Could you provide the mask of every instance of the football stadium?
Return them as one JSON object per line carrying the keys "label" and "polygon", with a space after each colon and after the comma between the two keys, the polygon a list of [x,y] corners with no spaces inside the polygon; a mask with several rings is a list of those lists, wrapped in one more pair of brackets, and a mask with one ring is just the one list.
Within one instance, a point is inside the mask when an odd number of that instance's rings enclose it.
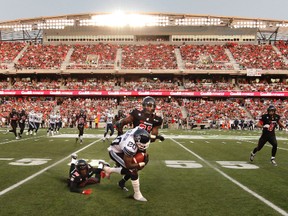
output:
{"label": "football stadium", "polygon": [[[201,215],[206,216],[239,215],[288,215],[288,152],[288,99],[288,20],[282,20],[204,15],[164,13],[116,13],[69,14],[54,16],[20,19],[0,22],[0,173],[0,200],[1,206],[0,215],[38,215],[144,215]],[[115,170],[120,166],[112,160],[107,149],[116,140],[118,123],[131,116],[134,109],[145,112],[145,100],[148,96],[153,102],[153,122],[161,119],[157,134],[145,151],[150,157],[138,171],[141,192],[148,202],[140,202],[135,197],[135,179],[127,181],[124,190],[119,183],[123,176],[116,173],[108,173],[104,168]],[[83,160],[102,171],[97,184],[85,185],[83,194],[71,192],[68,186],[71,160]],[[274,113],[272,119],[277,141],[275,146],[267,142],[259,152],[253,152],[263,131],[269,129],[269,124],[258,124],[267,121],[262,117],[270,113],[270,107]],[[133,124],[122,124],[124,133],[133,128]],[[110,122],[114,129],[114,133],[105,131]],[[85,116],[85,121],[79,122],[79,115]],[[107,116],[119,117],[108,122]],[[55,127],[51,128],[52,119]],[[79,124],[83,126],[80,131]]]}

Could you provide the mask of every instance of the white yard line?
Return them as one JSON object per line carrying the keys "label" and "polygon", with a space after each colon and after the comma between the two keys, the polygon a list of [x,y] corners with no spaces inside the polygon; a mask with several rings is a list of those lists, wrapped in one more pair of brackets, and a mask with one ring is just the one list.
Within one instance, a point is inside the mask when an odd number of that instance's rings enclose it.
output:
{"label": "white yard line", "polygon": [[[71,155],[69,155],[62,159],[47,167],[30,176],[15,184],[1,191],[0,192],[0,196],[1,196],[6,193],[18,187],[32,179],[46,171],[55,166],[61,163],[69,158],[70,158]],[[76,153],[80,152],[94,144],[100,141],[103,141],[100,139],[89,144],[75,152]]]}
{"label": "white yard line", "polygon": [[261,196],[256,193],[247,187],[231,177],[217,168],[215,167],[203,158],[194,152],[187,148],[177,141],[172,138],[170,139],[173,141],[181,147],[196,157],[204,163],[216,171],[227,179],[229,180],[241,188],[245,191],[252,195],[279,213],[284,216],[288,216],[288,213],[284,210],[274,204],[268,200]]}

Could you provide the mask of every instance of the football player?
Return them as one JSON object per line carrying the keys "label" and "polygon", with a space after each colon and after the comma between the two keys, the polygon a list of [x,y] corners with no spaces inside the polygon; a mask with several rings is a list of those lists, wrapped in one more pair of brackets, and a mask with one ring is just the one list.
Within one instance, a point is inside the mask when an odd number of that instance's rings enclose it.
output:
{"label": "football player", "polygon": [[35,125],[35,115],[36,115],[34,111],[35,110],[31,110],[28,115],[28,132],[27,130],[26,135],[30,135],[28,134],[32,135],[34,130],[35,130],[36,126]]}
{"label": "football player", "polygon": [[36,135],[38,131],[38,129],[39,129],[42,122],[43,114],[39,112],[37,114],[36,112],[34,118],[35,126],[35,130],[33,134],[34,135]]}
{"label": "football player", "polygon": [[19,137],[21,138],[25,128],[25,123],[27,119],[28,116],[27,115],[24,109],[22,109],[19,115],[19,119],[18,124],[19,124],[20,132],[18,132],[18,137]]}
{"label": "football player", "polygon": [[86,115],[83,109],[81,109],[80,112],[80,114],[76,115],[76,120],[77,126],[79,133],[77,139],[76,137],[76,141],[77,143],[79,138],[80,140],[80,144],[84,143],[83,142],[84,128],[86,124]]}
{"label": "football player", "polygon": [[274,105],[270,105],[267,110],[267,114],[265,114],[261,116],[258,123],[257,122],[257,127],[262,128],[262,134],[260,138],[259,137],[258,145],[253,150],[250,154],[250,161],[253,161],[256,154],[256,153],[262,149],[266,142],[268,142],[272,145],[271,160],[272,165],[277,166],[275,159],[276,154],[277,150],[277,142],[275,132],[275,127],[278,125],[283,128],[286,126],[281,122],[280,117],[277,113],[276,115],[276,109]]}
{"label": "football player", "polygon": [[56,119],[57,117],[54,111],[53,110],[49,116],[49,127],[47,132],[47,136],[54,136],[54,132],[56,127]]}
{"label": "football player", "polygon": [[[108,140],[114,133],[114,115],[109,111],[106,116],[105,119],[106,124],[105,129],[103,140],[104,142],[107,138]],[[110,135],[109,133],[108,137],[106,137],[109,131],[110,131]]]}
{"label": "football player", "polygon": [[[75,154],[71,154],[72,159],[70,169],[68,185],[70,189],[71,192],[81,193],[82,194],[87,195],[91,194],[92,190],[90,189],[84,190],[80,189],[84,187],[87,185],[100,183],[101,179],[101,176],[104,177],[105,174],[101,175],[102,169],[104,165],[100,162],[98,168],[93,167],[84,160],[83,159],[77,160],[77,155]],[[92,176],[95,174],[95,177]]]}
{"label": "football player", "polygon": [[[134,192],[133,196],[135,200],[140,201],[148,201],[143,196],[140,190],[140,185],[138,173],[138,170],[140,170],[146,166],[149,160],[148,153],[147,155],[146,150],[149,146],[151,138],[149,133],[145,130],[137,126],[136,128],[129,130],[124,134],[115,138],[108,149],[110,158],[115,161],[118,167],[114,167],[104,166],[103,170],[105,171],[108,176],[112,173],[117,173],[128,177],[122,183],[122,179],[119,183],[119,185],[123,190],[128,191],[128,190],[125,186],[125,182],[131,178],[132,185]],[[133,159],[134,155],[139,151],[145,151],[144,162],[135,163]]]}
{"label": "football player", "polygon": [[142,104],[143,109],[141,111],[137,109],[133,109],[127,117],[121,120],[116,123],[116,128],[118,131],[118,135],[122,135],[123,133],[123,127],[128,124],[132,123],[134,127],[138,126],[144,129],[149,133],[151,134],[151,142],[155,141],[156,138],[160,139],[161,141],[165,140],[163,136],[158,136],[158,130],[161,125],[162,125],[163,119],[155,114],[156,104],[155,99],[152,97],[148,96],[143,99]]}
{"label": "football player", "polygon": [[7,130],[7,132],[13,132],[14,134],[16,139],[20,139],[19,138],[17,134],[17,127],[19,118],[19,114],[14,107],[11,112],[9,114],[8,119],[8,123],[9,121],[12,128],[11,130]]}
{"label": "football player", "polygon": [[123,111],[124,110],[118,110],[118,112],[115,116],[114,121],[117,122],[126,117]]}

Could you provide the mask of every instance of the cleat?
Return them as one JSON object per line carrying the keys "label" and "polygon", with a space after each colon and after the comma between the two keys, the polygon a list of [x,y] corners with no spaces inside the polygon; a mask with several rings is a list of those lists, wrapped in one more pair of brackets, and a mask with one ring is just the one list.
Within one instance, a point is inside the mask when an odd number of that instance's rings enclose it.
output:
{"label": "cleat", "polygon": [[103,166],[107,166],[110,167],[110,164],[107,162],[103,160],[99,160],[98,163],[99,164],[103,164]]}
{"label": "cleat", "polygon": [[254,160],[255,154],[252,153],[254,152],[251,152],[250,157],[251,158],[249,158],[251,162]]}
{"label": "cleat", "polygon": [[34,134],[32,133],[34,132],[30,131],[30,135]]}
{"label": "cleat", "polygon": [[71,158],[76,160],[78,156],[76,153],[72,153],[74,154],[71,154]]}
{"label": "cleat", "polygon": [[3,134],[8,134],[9,132],[8,128]]}
{"label": "cleat", "polygon": [[[125,182],[123,183],[121,182],[124,182],[120,180],[118,183],[118,185],[123,191],[127,192],[130,190],[125,186]],[[134,199],[135,199],[135,198],[134,197]],[[147,200],[146,199],[146,201],[147,201]]]}
{"label": "cleat", "polygon": [[106,138],[105,137],[101,140],[104,142],[105,142]]}
{"label": "cleat", "polygon": [[138,201],[147,202],[147,199],[142,196],[138,197],[134,196],[136,195],[134,193],[133,198]]}
{"label": "cleat", "polygon": [[21,139],[17,136],[16,139],[17,140]]}
{"label": "cleat", "polygon": [[271,162],[273,166],[277,166],[277,164],[275,160],[276,159],[271,159]]}
{"label": "cleat", "polygon": [[29,132],[26,132],[27,137],[29,134]]}
{"label": "cleat", "polygon": [[80,143],[82,146],[83,143],[81,139]]}

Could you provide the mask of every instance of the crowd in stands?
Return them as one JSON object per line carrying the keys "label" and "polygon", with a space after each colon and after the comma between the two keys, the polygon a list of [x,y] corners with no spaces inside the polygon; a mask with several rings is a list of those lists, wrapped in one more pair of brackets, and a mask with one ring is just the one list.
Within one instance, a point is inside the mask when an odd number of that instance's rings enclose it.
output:
{"label": "crowd in stands", "polygon": [[34,44],[30,44],[27,48],[27,49],[22,55],[19,59],[17,65],[17,69],[60,69],[61,65],[65,59],[66,56],[70,47],[69,45],[50,45]]}
{"label": "crowd in stands", "polygon": [[175,53],[175,46],[171,45],[161,44],[149,44],[147,45],[124,45],[121,47],[122,51],[122,63],[121,68],[124,69],[159,69],[163,70],[168,69],[178,69]]}
{"label": "crowd in stands", "polygon": [[24,47],[26,46],[26,43],[22,42],[0,42],[0,63],[9,63],[13,62],[13,61]]}
{"label": "crowd in stands", "polygon": [[[243,44],[231,43],[223,45],[196,45],[184,44],[180,46],[159,43],[161,44],[129,45],[117,45],[100,43],[91,45],[56,45],[28,44],[20,42],[0,42],[0,69],[6,69],[9,67],[4,63],[10,63],[15,62],[14,67],[16,70],[27,69],[35,70],[36,69],[60,69],[62,65],[66,69],[82,70],[95,69],[127,69],[132,70],[137,69],[160,70],[178,69],[182,67],[189,70],[234,70],[235,66],[229,58],[227,53],[230,52],[236,62],[242,70],[254,68],[265,70],[284,70],[288,69],[288,65],[284,62],[288,55],[288,46],[285,42],[281,41],[274,44],[276,45],[265,45]],[[180,55],[175,51],[179,50]],[[276,46],[279,50],[277,54]],[[21,50],[23,52],[20,56]],[[69,51],[71,52],[68,56]]]}
{"label": "crowd in stands", "polygon": [[275,42],[275,45],[282,54],[284,57],[288,58],[288,45],[286,40],[286,42],[282,41],[279,41]]}
{"label": "crowd in stands", "polygon": [[206,45],[182,45],[180,48],[181,56],[184,63],[186,69],[201,70],[220,70],[224,69],[226,70],[233,69],[233,66],[230,64],[226,64],[230,61],[225,51],[225,46],[223,45],[210,45],[204,44]]}
{"label": "crowd in stands", "polygon": [[234,58],[239,65],[241,70],[242,69],[249,69],[254,68],[266,70],[287,70],[288,66],[285,62],[282,56],[275,51],[272,45],[257,45],[247,44],[243,45],[237,44],[230,44],[228,47]]}
{"label": "crowd in stands", "polygon": [[236,78],[211,76],[203,77],[187,76],[183,79],[175,77],[159,78],[156,76],[152,78],[147,76],[137,77],[133,77],[128,79],[124,76],[118,77],[108,76],[96,76],[94,77],[85,77],[81,76],[77,77],[48,77],[36,78],[35,76],[27,77],[14,77],[11,79],[0,79],[0,90],[10,89],[15,90],[57,90],[61,89],[65,90],[83,90],[110,91],[114,90],[127,91],[183,91],[208,92],[231,91],[254,92],[288,92],[288,80],[282,77],[278,78],[269,78],[265,77],[253,78],[242,77]]}
{"label": "crowd in stands", "polygon": [[75,45],[73,48],[73,52],[70,59],[70,63],[67,68],[68,69],[113,69],[115,63],[117,51],[117,46],[115,45],[109,44],[105,44],[99,43],[101,44],[87,45]]}

